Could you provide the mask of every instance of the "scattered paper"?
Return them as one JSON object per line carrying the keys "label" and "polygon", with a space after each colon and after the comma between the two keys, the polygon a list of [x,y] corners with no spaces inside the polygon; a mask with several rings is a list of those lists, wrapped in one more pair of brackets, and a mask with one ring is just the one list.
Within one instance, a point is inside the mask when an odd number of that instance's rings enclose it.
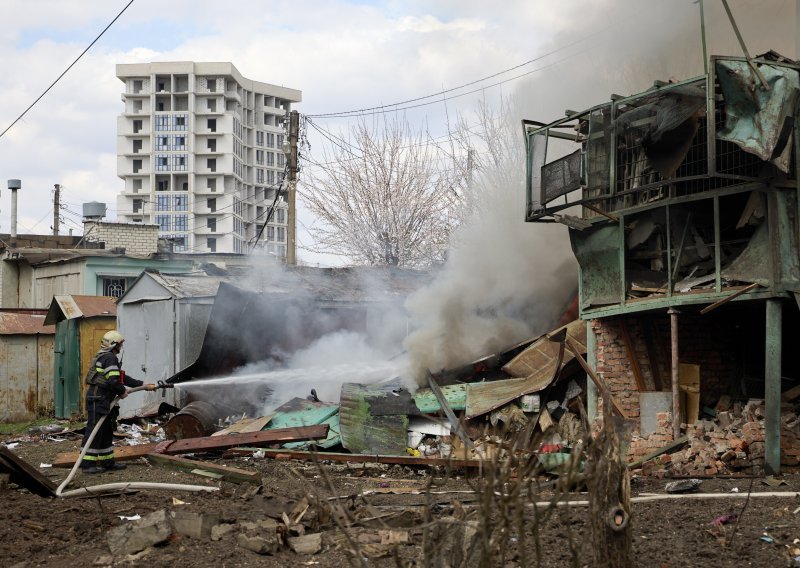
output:
{"label": "scattered paper", "polygon": [[8,448],[11,449],[15,449],[19,444],[19,442],[14,442],[12,443],[3,444]]}
{"label": "scattered paper", "polygon": [[736,493],[740,492],[738,487],[734,487],[729,491]]}
{"label": "scattered paper", "polygon": [[173,497],[172,498],[172,504],[175,505],[182,505],[189,504],[177,498]]}
{"label": "scattered paper", "polygon": [[40,463],[39,468],[51,468],[52,466],[52,464],[46,463]]}
{"label": "scattered paper", "polygon": [[131,521],[141,520],[141,516],[137,514],[136,515],[130,516],[120,516],[118,517],[122,520]]}

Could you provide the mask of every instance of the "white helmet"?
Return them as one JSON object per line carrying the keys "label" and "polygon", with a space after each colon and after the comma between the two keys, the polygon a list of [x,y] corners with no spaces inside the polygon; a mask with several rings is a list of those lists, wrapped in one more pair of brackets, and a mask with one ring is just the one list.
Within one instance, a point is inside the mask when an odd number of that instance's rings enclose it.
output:
{"label": "white helmet", "polygon": [[113,348],[119,345],[124,341],[124,337],[116,330],[112,330],[105,333],[101,341],[101,347],[106,348]]}

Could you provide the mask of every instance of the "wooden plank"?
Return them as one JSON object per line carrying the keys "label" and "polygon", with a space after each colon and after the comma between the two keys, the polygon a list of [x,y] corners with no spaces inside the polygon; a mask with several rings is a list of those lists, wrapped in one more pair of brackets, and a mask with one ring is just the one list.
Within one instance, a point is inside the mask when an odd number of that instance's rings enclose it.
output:
{"label": "wooden plank", "polygon": [[636,461],[627,464],[628,469],[635,469],[641,467],[643,463],[670,451],[678,449],[688,441],[688,436],[683,436],[661,448],[656,450]]}
{"label": "wooden plank", "polygon": [[193,472],[197,470],[201,470],[220,475],[223,480],[238,483],[243,482],[260,483],[260,475],[257,471],[252,471],[231,467],[227,467],[216,464],[161,454],[147,454],[147,460],[152,464],[189,472]]}
{"label": "wooden plank", "polygon": [[703,315],[729,302],[738,297],[759,287],[760,287],[760,283],[753,283],[731,294],[725,298],[718,301],[702,309],[699,313]]}
{"label": "wooden plank", "polygon": [[219,436],[237,433],[244,433],[257,431],[261,431],[271,420],[273,416],[272,414],[256,418],[245,418],[220,431],[213,433],[212,436]]}
{"label": "wooden plank", "polygon": [[[455,468],[479,468],[483,460],[414,457],[406,455],[391,456],[383,455],[353,454],[289,450],[261,449],[266,458],[279,459],[293,459],[311,461],[329,461],[353,463],[384,463],[389,464],[412,465],[448,466]],[[253,450],[237,449],[230,452],[237,455],[246,455],[251,454]]]}
{"label": "wooden plank", "polygon": [[600,391],[602,393],[608,393],[608,397],[611,402],[614,409],[621,417],[627,420],[628,416],[611,394],[605,385],[594,372],[582,356],[571,338],[567,336],[566,339],[567,344],[578,362]]}
{"label": "wooden plank", "polygon": [[663,384],[661,379],[660,370],[658,362],[658,353],[655,347],[652,331],[651,322],[644,317],[639,320],[647,351],[648,360],[656,391],[660,391],[663,390]]}
{"label": "wooden plank", "polygon": [[[206,437],[180,440],[165,444],[143,444],[135,446],[125,446],[114,448],[115,460],[124,461],[146,456],[151,453],[177,454],[186,453],[223,450],[237,446],[257,446],[266,444],[299,441],[313,439],[324,439],[327,435],[328,425],[315,425],[306,427],[269,430],[249,433],[234,434],[220,437]],[[79,455],[79,451],[59,454],[53,462],[53,467],[72,467]]]}
{"label": "wooden plank", "polygon": [[[114,447],[114,455],[115,461],[126,461],[135,459],[139,457],[143,457],[156,451],[158,444],[141,444],[133,446],[124,446]],[[71,468],[79,457],[79,452],[67,452],[63,453],[59,453],[51,464],[55,467]]]}
{"label": "wooden plank", "polygon": [[631,365],[631,369],[639,392],[643,392],[648,390],[646,386],[636,354],[631,336],[625,320],[621,320],[620,322],[623,340],[625,347],[627,357]]}
{"label": "wooden plank", "polygon": [[208,437],[178,440],[172,443],[164,452],[169,455],[202,451],[211,451],[222,450],[237,446],[257,446],[265,444],[289,442],[313,439],[325,439],[328,431],[328,425],[313,425],[304,427],[275,429],[255,432],[235,434],[219,437]]}
{"label": "wooden plank", "polygon": [[37,495],[44,497],[54,497],[56,488],[52,481],[45,477],[37,470],[12,451],[3,446],[0,446],[0,472],[5,472],[9,474],[9,480],[18,485],[27,489]]}
{"label": "wooden plank", "polygon": [[800,384],[787,390],[783,392],[781,396],[782,400],[789,402],[794,400],[800,397]]}

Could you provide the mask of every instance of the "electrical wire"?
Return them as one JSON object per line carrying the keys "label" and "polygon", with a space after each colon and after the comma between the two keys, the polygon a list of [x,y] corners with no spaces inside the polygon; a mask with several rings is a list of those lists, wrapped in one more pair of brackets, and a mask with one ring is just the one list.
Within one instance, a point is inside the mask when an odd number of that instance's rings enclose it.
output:
{"label": "electrical wire", "polygon": [[4,130],[0,134],[0,139],[4,135],[32,109],[70,70],[91,48],[122,15],[129,7],[133,4],[134,0],[130,0],[114,18],[100,33],[78,56],[34,101]]}
{"label": "electrical wire", "polygon": [[[579,39],[548,52],[535,57],[527,61],[479,79],[448,89],[427,95],[406,100],[390,104],[347,111],[306,115],[306,119],[311,118],[326,118],[350,116],[363,116],[364,114],[375,114],[373,111],[414,103],[460,90],[497,77],[541,60],[549,56],[587,40],[593,36],[584,36]],[[432,102],[440,102],[440,99]]]}

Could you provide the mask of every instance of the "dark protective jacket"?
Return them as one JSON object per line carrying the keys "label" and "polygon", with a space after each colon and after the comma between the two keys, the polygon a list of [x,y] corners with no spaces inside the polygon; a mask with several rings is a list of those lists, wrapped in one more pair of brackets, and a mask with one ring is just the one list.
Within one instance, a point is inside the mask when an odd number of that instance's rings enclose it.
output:
{"label": "dark protective jacket", "polygon": [[116,354],[112,351],[101,351],[95,357],[94,370],[90,369],[86,381],[89,386],[87,390],[87,409],[91,409],[98,414],[108,414],[114,397],[123,394],[127,387],[134,387],[143,386],[143,382],[128,376],[120,368],[120,363]]}

